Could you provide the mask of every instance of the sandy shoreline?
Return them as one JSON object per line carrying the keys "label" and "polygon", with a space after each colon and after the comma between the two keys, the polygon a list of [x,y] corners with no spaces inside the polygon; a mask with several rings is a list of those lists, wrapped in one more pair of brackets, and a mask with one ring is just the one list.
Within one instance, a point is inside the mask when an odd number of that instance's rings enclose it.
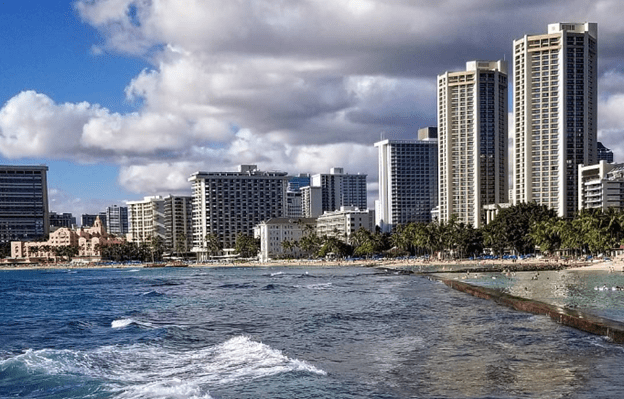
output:
{"label": "sandy shoreline", "polygon": [[[386,259],[380,260],[335,261],[317,260],[313,261],[303,260],[282,260],[263,263],[257,262],[235,262],[190,264],[182,267],[201,268],[246,267],[283,267],[287,266],[300,267],[320,267],[353,266],[399,268],[424,266],[422,267],[436,267],[454,269],[465,267],[478,267],[482,268],[493,267],[502,267],[551,268],[564,268],[568,270],[585,270],[624,271],[624,256],[616,258],[612,261],[598,261],[594,262],[580,261],[568,261],[552,259],[530,259],[517,261],[511,260],[477,260],[447,261],[399,260]],[[100,264],[90,265],[82,264],[61,263],[57,264],[7,265],[0,265],[0,270],[28,270],[51,269],[109,269],[154,267],[147,264],[124,264],[106,265]]]}

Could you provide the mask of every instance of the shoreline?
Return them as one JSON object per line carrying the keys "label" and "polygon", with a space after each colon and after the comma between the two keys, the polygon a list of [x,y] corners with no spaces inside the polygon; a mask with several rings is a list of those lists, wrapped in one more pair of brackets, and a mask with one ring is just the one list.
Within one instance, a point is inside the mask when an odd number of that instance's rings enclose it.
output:
{"label": "shoreline", "polygon": [[501,269],[512,269],[516,271],[553,270],[590,271],[624,271],[624,255],[611,261],[574,261],[553,259],[503,260],[483,260],[479,261],[471,260],[443,260],[429,261],[409,259],[384,259],[380,260],[372,259],[365,259],[353,261],[309,260],[278,260],[261,263],[256,261],[236,262],[202,263],[178,265],[174,264],[153,266],[149,263],[119,264],[108,265],[104,264],[82,264],[78,263],[40,264],[0,265],[0,271],[15,270],[96,269],[152,268],[175,267],[202,268],[243,267],[303,267],[337,267],[346,266],[375,267],[392,269],[417,268],[428,268],[439,269],[444,272],[455,272],[478,269],[482,271],[497,271]]}

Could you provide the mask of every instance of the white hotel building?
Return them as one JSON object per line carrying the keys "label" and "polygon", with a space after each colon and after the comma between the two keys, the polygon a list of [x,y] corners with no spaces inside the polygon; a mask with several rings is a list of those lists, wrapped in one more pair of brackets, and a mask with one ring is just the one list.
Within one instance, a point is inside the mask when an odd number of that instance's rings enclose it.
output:
{"label": "white hotel building", "polygon": [[139,243],[150,243],[153,237],[160,237],[164,241],[166,236],[164,200],[161,196],[146,196],[143,200],[137,201],[127,201],[129,225],[129,241]]}
{"label": "white hotel building", "polygon": [[192,184],[193,212],[193,252],[203,252],[204,247],[204,238],[209,234],[216,234],[224,248],[235,248],[236,237],[240,232],[253,237],[255,226],[268,219],[283,217],[286,212],[286,194],[289,177],[286,172],[274,172],[259,171],[256,165],[241,165],[238,172],[195,172],[189,179]]}
{"label": "white hotel building", "polygon": [[369,231],[374,231],[375,220],[374,211],[365,209],[361,210],[356,207],[348,207],[342,206],[339,210],[331,211],[327,211],[317,218],[316,223],[316,231],[319,236],[333,236],[345,242],[349,242],[351,235],[361,228],[363,228]]}
{"label": "white hotel building", "polygon": [[605,210],[612,207],[620,210],[624,210],[624,164],[607,163],[606,161],[602,160],[597,164],[587,166],[579,165],[579,195],[578,199],[579,203],[579,210],[584,209],[600,209]]}
{"label": "white hotel building", "polygon": [[373,144],[378,148],[379,158],[378,162],[379,170],[379,199],[376,203],[375,211],[376,223],[383,232],[390,232],[396,225],[417,222],[427,223],[431,221],[431,210],[438,205],[438,154],[437,129],[430,127],[419,130],[419,140],[384,140]]}
{"label": "white hotel building", "polygon": [[467,62],[465,71],[447,72],[438,76],[438,126],[439,170],[439,220],[448,221],[452,215],[457,215],[458,221],[477,227],[483,226],[485,217],[483,209],[485,205],[507,202],[508,197],[507,166],[507,92],[508,85],[506,61],[473,61]]}
{"label": "white hotel building", "polygon": [[259,261],[266,262],[272,259],[277,259],[286,256],[299,257],[305,253],[295,245],[287,251],[282,244],[287,240],[293,243],[300,240],[306,233],[306,225],[315,230],[316,226],[316,218],[273,218],[262,222],[254,228],[254,236],[260,239],[260,246]]}
{"label": "white hotel building", "polygon": [[551,207],[562,217],[572,217],[579,207],[578,182],[579,165],[591,165],[597,163],[597,23],[556,23],[548,25],[548,33],[527,36],[514,41],[514,189],[513,204],[533,201]]}

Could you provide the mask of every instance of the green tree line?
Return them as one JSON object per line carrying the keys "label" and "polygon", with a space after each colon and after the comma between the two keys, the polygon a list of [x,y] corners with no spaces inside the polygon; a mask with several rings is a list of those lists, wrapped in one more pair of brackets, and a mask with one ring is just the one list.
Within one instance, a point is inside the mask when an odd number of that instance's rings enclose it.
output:
{"label": "green tree line", "polygon": [[457,221],[454,216],[448,222],[412,223],[396,226],[391,233],[371,232],[364,229],[358,230],[346,240],[341,240],[334,235],[319,236],[313,228],[305,229],[303,237],[297,241],[285,241],[282,245],[287,252],[297,249],[307,257],[323,257],[330,253],[340,257],[351,256],[366,257],[374,255],[395,256],[442,254],[446,257],[457,258],[464,258],[481,254],[487,249],[498,255],[512,253],[517,255],[534,253],[537,249],[546,254],[560,253],[573,256],[602,254],[619,247],[624,237],[624,212],[613,208],[603,211],[598,209],[581,211],[572,219],[558,218],[555,211],[545,206],[534,203],[523,203],[506,208],[500,208],[494,220],[487,225],[480,228],[476,228]]}

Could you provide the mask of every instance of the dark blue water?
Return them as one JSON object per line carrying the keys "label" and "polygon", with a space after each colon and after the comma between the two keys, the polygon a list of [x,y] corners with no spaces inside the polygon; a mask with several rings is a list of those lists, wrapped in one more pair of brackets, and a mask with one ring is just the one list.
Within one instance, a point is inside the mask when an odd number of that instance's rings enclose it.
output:
{"label": "dark blue water", "polygon": [[508,398],[611,398],[624,396],[624,346],[552,322],[549,318],[521,313],[451,290],[442,284],[422,277],[388,273],[368,268],[291,268],[127,269],[58,271],[0,271],[0,397],[42,398]]}

